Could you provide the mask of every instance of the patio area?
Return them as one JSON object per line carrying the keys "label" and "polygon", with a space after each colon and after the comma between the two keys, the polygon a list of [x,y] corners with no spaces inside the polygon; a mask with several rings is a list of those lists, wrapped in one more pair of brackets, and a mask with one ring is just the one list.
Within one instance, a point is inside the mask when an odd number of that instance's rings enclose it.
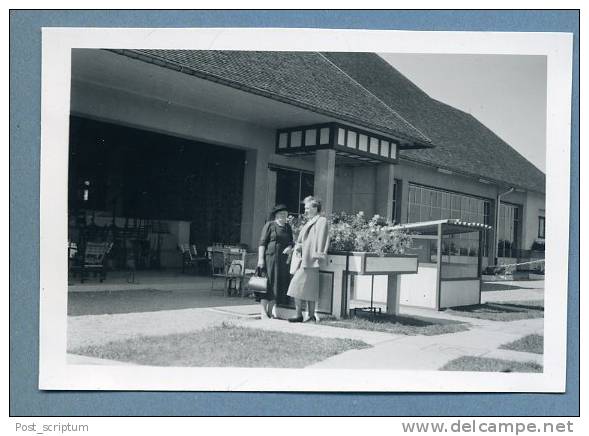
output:
{"label": "patio area", "polygon": [[[142,337],[158,339],[168,335],[184,335],[188,338],[201,332],[229,325],[238,329],[252,329],[260,334],[283,334],[358,341],[368,344],[369,348],[347,350],[309,365],[315,368],[341,368],[420,369],[437,370],[447,363],[462,356],[520,362],[533,362],[542,366],[543,355],[503,349],[502,345],[532,334],[543,335],[543,318],[518,320],[504,322],[460,316],[460,314],[403,306],[400,313],[407,317],[427,317],[446,322],[461,322],[468,326],[467,330],[433,336],[422,335],[412,336],[387,332],[337,327],[325,324],[294,324],[278,320],[259,321],[258,308],[253,298],[223,297],[221,290],[210,293],[210,278],[171,272],[165,273],[138,275],[135,283],[126,283],[124,277],[113,276],[106,284],[88,283],[70,286],[68,305],[68,352],[68,361],[73,364],[121,364],[78,353],[85,347],[103,347],[109,343],[132,340]],[[483,286],[483,302],[513,302],[525,300],[543,300],[543,282],[539,281],[518,283],[505,282],[501,287],[496,282]],[[87,292],[98,287],[103,289],[96,292]]]}
{"label": "patio area", "polygon": [[68,316],[74,316],[135,313],[215,307],[256,305],[255,299],[244,297],[223,297],[223,280],[216,280],[215,289],[211,292],[211,278],[207,276],[200,276],[189,274],[182,274],[181,271],[169,270],[171,271],[139,271],[135,273],[134,282],[129,282],[131,276],[127,271],[109,273],[105,282],[101,283],[97,280],[90,280],[84,283],[70,281],[68,288]]}

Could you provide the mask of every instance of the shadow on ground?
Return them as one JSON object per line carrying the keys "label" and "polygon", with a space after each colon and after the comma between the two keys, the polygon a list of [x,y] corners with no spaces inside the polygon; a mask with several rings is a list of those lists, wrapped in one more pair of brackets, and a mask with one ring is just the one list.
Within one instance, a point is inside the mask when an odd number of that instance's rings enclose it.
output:
{"label": "shadow on ground", "polygon": [[68,316],[74,316],[133,313],[184,309],[255,304],[254,299],[235,297],[224,297],[221,292],[217,291],[211,295],[209,291],[165,291],[150,289],[142,289],[138,290],[90,292],[68,292]]}
{"label": "shadow on ground", "polygon": [[528,288],[516,285],[511,285],[502,283],[490,282],[483,282],[482,285],[482,289],[481,287],[482,292],[499,291],[505,291],[521,289],[530,289]]}

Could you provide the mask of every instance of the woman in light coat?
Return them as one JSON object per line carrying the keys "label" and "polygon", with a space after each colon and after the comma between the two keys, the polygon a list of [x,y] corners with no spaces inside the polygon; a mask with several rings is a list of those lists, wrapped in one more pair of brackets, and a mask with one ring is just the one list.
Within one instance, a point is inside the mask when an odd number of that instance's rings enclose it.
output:
{"label": "woman in light coat", "polygon": [[321,215],[321,202],[312,196],[304,199],[305,213],[310,220],[303,226],[298,236],[291,265],[291,271],[294,275],[290,283],[287,294],[295,299],[296,311],[296,316],[289,319],[289,322],[304,322],[302,311],[305,303],[308,311],[308,317],[306,321],[315,322],[315,305],[319,298],[319,267],[325,261],[329,244],[329,231],[327,219]]}

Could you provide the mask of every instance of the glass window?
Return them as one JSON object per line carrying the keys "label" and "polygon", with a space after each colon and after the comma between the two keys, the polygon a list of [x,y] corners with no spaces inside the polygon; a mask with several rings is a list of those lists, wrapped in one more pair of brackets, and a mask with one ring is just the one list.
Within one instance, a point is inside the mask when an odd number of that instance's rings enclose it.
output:
{"label": "glass window", "polygon": [[312,146],[316,145],[316,141],[317,131],[316,129],[310,129],[305,131],[305,145],[308,146]]}
{"label": "glass window", "polygon": [[300,203],[306,196],[313,195],[314,181],[314,174],[293,170],[279,169],[275,169],[276,175],[276,194],[275,203],[282,203],[286,205],[290,214],[296,215],[304,212],[304,206]]}
{"label": "glass window", "polygon": [[[329,142],[329,135],[330,129],[326,127],[327,128],[321,128],[320,131],[320,143],[321,145],[328,144]],[[343,137],[341,143],[343,146]],[[338,139],[338,144],[339,142],[339,137]],[[343,129],[339,129],[342,130],[343,132]]]}
{"label": "glass window", "polygon": [[[341,128],[338,128],[338,144],[343,146],[344,144],[345,146],[345,130]],[[323,141],[322,142],[323,144]]]}
{"label": "glass window", "polygon": [[398,204],[398,192],[400,188],[401,181],[396,179],[395,178],[393,191],[392,210],[392,221],[393,223],[397,223],[399,222],[398,217],[398,210],[397,212]]}
{"label": "glass window", "polygon": [[[452,193],[441,190],[409,184],[409,195],[408,222],[416,222],[451,218],[471,222],[476,222],[484,224],[489,224],[490,201],[467,195]],[[446,246],[447,250],[455,255],[474,256],[478,255],[478,233],[458,234],[451,238]],[[487,256],[487,245],[488,235],[484,232],[482,245],[483,255]]]}
{"label": "glass window", "polygon": [[295,131],[291,133],[291,147],[299,147],[301,146],[302,138],[302,132],[300,131]]}
{"label": "glass window", "polygon": [[393,159],[395,159],[397,155],[397,144],[393,143],[391,143],[390,156]]}
{"label": "glass window", "polygon": [[501,203],[500,206],[499,217],[498,240],[498,257],[517,257],[517,250],[519,243],[519,207],[516,205]]}
{"label": "glass window", "polygon": [[359,137],[359,150],[364,151],[368,151],[368,138],[366,135],[360,134]]}
{"label": "glass window", "polygon": [[370,153],[377,154],[379,153],[379,142],[377,138],[371,137],[370,140]]}
{"label": "glass window", "polygon": [[542,217],[542,216],[538,218],[539,222],[538,229],[538,238],[545,238],[545,217]]}
{"label": "glass window", "polygon": [[356,146],[356,138],[357,136],[355,132],[348,130],[347,143],[347,147],[354,148],[355,150]]}
{"label": "glass window", "polygon": [[284,132],[279,134],[279,148],[282,149],[286,148],[287,146],[288,137],[288,133]]}
{"label": "glass window", "polygon": [[380,155],[384,157],[388,157],[389,155],[389,147],[390,145],[388,141],[386,141],[382,140],[381,142]]}

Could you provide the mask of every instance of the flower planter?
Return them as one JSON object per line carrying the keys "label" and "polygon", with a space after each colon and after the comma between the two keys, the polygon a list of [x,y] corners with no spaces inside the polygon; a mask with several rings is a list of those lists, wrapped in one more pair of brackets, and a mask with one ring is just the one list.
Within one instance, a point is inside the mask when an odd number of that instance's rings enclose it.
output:
{"label": "flower planter", "polygon": [[381,256],[375,253],[361,252],[328,252],[326,260],[322,264],[320,270],[321,287],[318,308],[320,312],[329,313],[338,318],[347,314],[349,306],[349,294],[351,278],[355,275],[362,276],[387,276],[387,312],[398,313],[399,289],[397,282],[401,274],[417,274],[418,260],[416,255],[403,255],[389,254]]}

